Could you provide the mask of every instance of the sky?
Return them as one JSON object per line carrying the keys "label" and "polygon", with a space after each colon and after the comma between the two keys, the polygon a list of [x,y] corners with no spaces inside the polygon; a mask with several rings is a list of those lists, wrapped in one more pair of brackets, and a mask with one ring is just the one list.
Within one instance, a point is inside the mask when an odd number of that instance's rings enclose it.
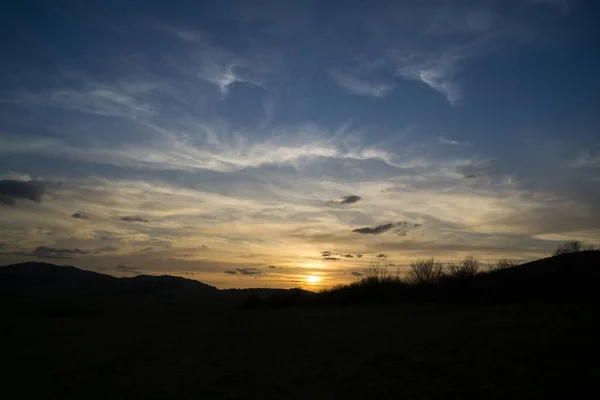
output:
{"label": "sky", "polygon": [[412,260],[432,257],[449,262],[472,254],[485,263],[501,259],[524,261],[547,256],[565,239],[600,245],[600,64],[597,2],[581,0],[255,1],[113,1],[91,2],[45,0],[2,3],[0,14],[0,264],[39,260],[121,276],[168,274],[197,279],[218,287],[324,287],[356,280],[373,261],[404,270]]}

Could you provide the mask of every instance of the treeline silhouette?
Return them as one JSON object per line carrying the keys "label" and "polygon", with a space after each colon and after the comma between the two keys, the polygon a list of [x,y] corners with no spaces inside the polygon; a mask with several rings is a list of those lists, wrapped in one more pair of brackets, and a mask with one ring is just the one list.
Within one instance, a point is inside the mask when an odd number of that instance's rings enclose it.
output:
{"label": "treeline silhouette", "polygon": [[262,308],[328,306],[382,306],[406,303],[426,303],[431,302],[449,304],[492,303],[515,301],[544,301],[595,296],[600,272],[600,252],[591,246],[584,246],[580,241],[568,241],[557,247],[552,257],[518,265],[511,260],[500,260],[493,264],[485,266],[475,257],[469,256],[458,262],[438,262],[432,258],[412,262],[407,272],[401,276],[399,269],[393,274],[385,260],[372,261],[362,277],[351,284],[341,285],[315,293],[301,290],[282,292],[269,297],[248,296],[243,306],[247,308]]}

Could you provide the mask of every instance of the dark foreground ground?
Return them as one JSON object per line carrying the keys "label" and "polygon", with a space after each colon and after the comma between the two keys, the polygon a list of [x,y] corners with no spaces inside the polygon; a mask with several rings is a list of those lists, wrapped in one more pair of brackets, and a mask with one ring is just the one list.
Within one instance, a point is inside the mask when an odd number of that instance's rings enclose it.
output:
{"label": "dark foreground ground", "polygon": [[0,331],[3,354],[2,392],[12,398],[108,399],[245,399],[341,399],[356,398],[433,399],[584,398],[596,398],[600,372],[597,355],[599,346],[598,305],[596,301],[578,301],[577,303],[479,306],[452,308],[421,306],[370,309],[366,308],[334,308],[258,310],[172,311],[150,314],[62,317],[8,317],[1,320]]}

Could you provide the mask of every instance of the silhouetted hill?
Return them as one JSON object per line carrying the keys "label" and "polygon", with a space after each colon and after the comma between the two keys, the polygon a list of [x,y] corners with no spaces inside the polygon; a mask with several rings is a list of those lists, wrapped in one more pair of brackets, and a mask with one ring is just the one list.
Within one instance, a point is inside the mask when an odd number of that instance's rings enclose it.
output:
{"label": "silhouetted hill", "polygon": [[598,288],[600,281],[600,251],[583,251],[555,256],[512,267],[461,278],[445,276],[436,283],[420,284],[410,284],[400,279],[394,278],[382,281],[365,279],[318,293],[282,293],[261,299],[253,299],[246,304],[251,307],[321,306],[386,305],[410,303],[437,302],[443,304],[463,303],[469,304],[526,301],[557,301],[597,297],[600,295]]}
{"label": "silhouetted hill", "polygon": [[221,290],[199,281],[175,276],[163,275],[159,276],[145,275],[119,278],[70,266],[59,266],[47,263],[30,262],[0,267],[0,308],[9,313],[35,313],[63,315],[116,312],[130,312],[134,310],[145,312],[163,307],[196,307],[200,308],[240,304],[250,297],[264,298],[277,293],[288,292],[284,289],[235,289]]}
{"label": "silhouetted hill", "polygon": [[72,266],[59,266],[47,263],[30,262],[8,265],[0,268],[0,286],[6,289],[45,288],[59,288],[63,290],[72,290],[77,291],[88,290],[99,287],[104,288],[135,288],[155,290],[173,289],[212,292],[218,291],[217,288],[195,280],[175,276],[163,275],[159,276],[147,275],[140,275],[133,277],[118,278],[108,275],[80,269]]}
{"label": "silhouetted hill", "polygon": [[172,290],[176,289],[183,290],[191,290],[209,292],[215,292],[219,290],[215,287],[199,281],[175,276],[165,275],[156,276],[152,275],[140,275],[130,278],[119,278],[127,284],[151,290],[160,289],[164,290],[167,289]]}
{"label": "silhouetted hill", "polygon": [[83,286],[89,289],[90,286],[105,286],[117,284],[118,278],[90,271],[83,270],[70,266],[58,266],[53,264],[37,262],[24,263],[8,265],[0,268],[0,287],[7,289],[22,288],[60,287],[63,288],[68,287],[79,288]]}

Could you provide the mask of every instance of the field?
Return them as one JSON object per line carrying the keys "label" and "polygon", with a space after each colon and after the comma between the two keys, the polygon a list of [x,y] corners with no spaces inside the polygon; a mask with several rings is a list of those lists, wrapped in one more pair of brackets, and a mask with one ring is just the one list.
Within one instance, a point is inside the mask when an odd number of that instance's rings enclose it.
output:
{"label": "field", "polygon": [[589,389],[593,394],[600,375],[597,359],[599,330],[596,323],[598,302],[577,302],[510,304],[490,306],[474,305],[457,308],[428,305],[385,308],[304,308],[246,310],[233,308],[198,311],[171,309],[142,314],[66,317],[16,316],[2,319],[0,324],[3,346],[4,381],[3,392],[15,394],[4,398],[116,399],[144,398],[149,399],[179,398],[184,399],[326,399],[371,398],[433,399],[578,398]]}

